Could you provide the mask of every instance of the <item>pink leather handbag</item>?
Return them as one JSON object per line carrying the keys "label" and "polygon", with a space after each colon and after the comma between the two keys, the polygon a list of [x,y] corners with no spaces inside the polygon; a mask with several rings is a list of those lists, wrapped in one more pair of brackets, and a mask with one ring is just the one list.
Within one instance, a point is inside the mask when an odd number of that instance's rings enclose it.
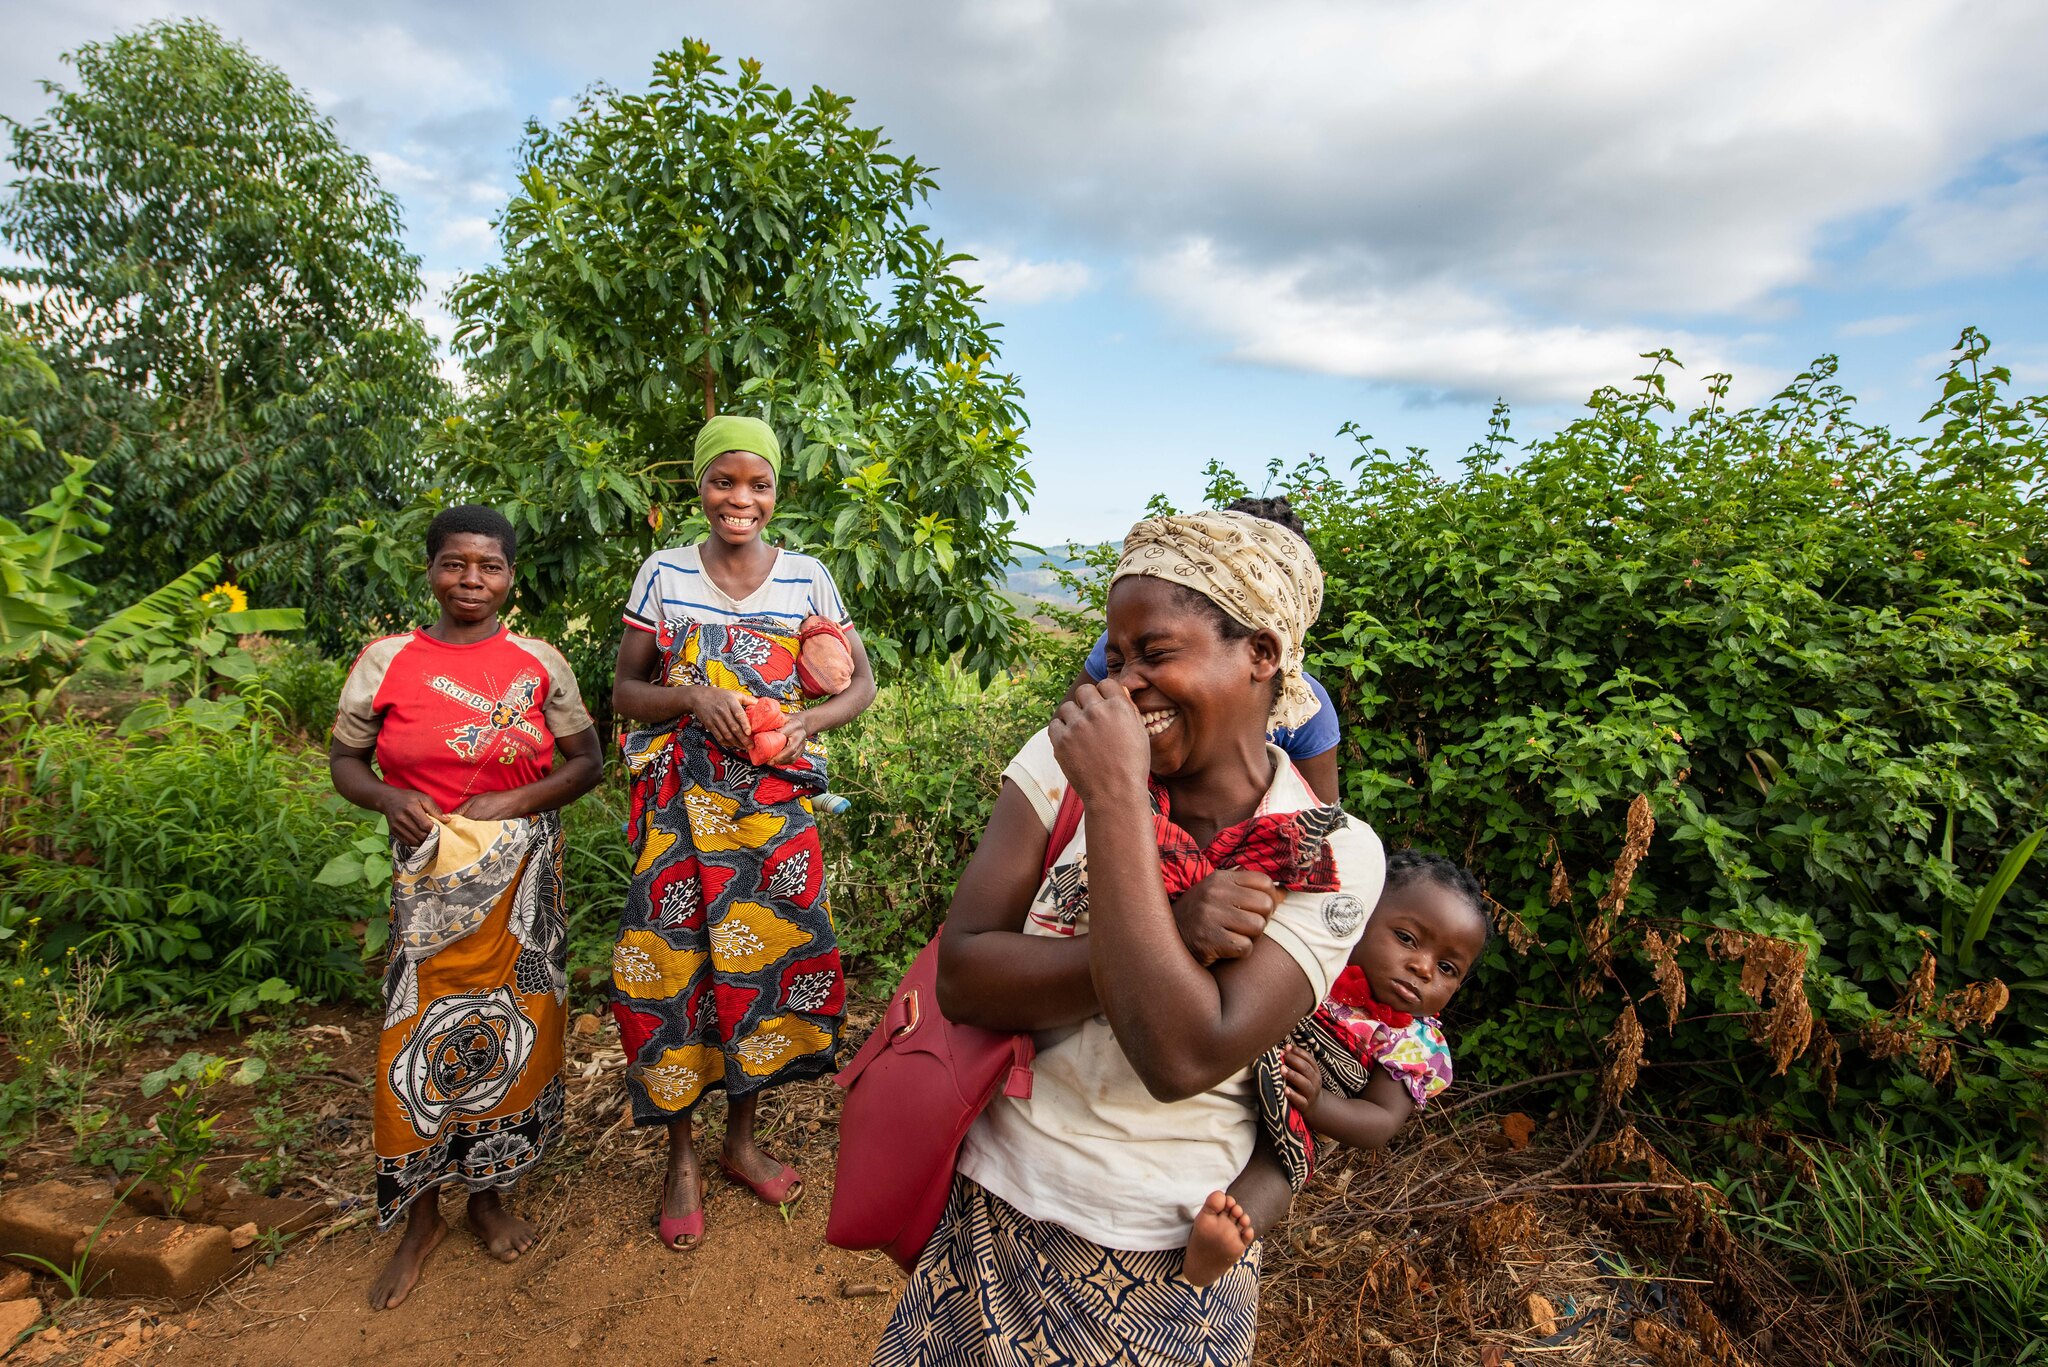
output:
{"label": "pink leather handbag", "polygon": [[[948,1021],[938,1009],[936,986],[939,941],[936,936],[917,957],[891,997],[882,1022],[836,1077],[845,1094],[827,1242],[848,1249],[881,1248],[909,1272],[939,1223],[948,1198],[959,1148],[972,1123],[999,1093],[1019,1098],[1031,1095],[1034,1044],[1031,1034],[994,1031]],[[1081,819],[1081,805],[1069,789],[1049,834],[1046,868],[1070,840]]]}

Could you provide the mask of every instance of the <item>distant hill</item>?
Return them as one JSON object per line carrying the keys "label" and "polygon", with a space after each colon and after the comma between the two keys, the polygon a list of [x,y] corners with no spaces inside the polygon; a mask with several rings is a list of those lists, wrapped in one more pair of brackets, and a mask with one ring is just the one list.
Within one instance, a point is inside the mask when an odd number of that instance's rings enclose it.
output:
{"label": "distant hill", "polygon": [[1054,603],[1066,607],[1078,607],[1078,599],[1057,577],[1055,569],[1081,570],[1082,564],[1071,545],[1051,547],[1044,553],[1026,553],[1013,560],[1003,584],[1005,590],[1022,599]]}

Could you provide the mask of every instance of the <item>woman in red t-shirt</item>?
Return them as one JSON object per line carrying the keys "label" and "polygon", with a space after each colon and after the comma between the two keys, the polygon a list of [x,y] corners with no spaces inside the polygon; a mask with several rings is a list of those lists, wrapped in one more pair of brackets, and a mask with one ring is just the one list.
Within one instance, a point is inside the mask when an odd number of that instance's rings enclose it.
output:
{"label": "woman in red t-shirt", "polygon": [[533,1245],[533,1229],[505,1206],[501,1193],[535,1164],[562,1127],[567,934],[561,880],[563,841],[558,809],[595,787],[603,772],[599,741],[567,663],[551,645],[507,631],[498,618],[513,585],[516,538],[509,521],[490,508],[468,505],[443,510],[427,530],[428,579],[442,612],[433,626],[372,642],[358,657],[339,699],[330,757],[334,787],[348,801],[386,817],[394,844],[393,928],[378,1060],[375,1126],[379,1228],[411,1212],[405,1236],[369,1292],[373,1308],[392,1309],[404,1300],[447,1229],[439,1210],[439,1187],[458,1182],[467,1187],[469,1225],[493,1256],[509,1262]]}

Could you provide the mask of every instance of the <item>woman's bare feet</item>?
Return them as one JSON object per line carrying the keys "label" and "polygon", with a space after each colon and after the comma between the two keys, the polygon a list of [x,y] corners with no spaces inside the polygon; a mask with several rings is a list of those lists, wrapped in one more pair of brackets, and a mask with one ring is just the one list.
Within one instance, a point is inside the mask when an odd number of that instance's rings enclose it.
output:
{"label": "woman's bare feet", "polygon": [[533,1247],[537,1238],[530,1224],[510,1211],[498,1190],[485,1190],[471,1193],[468,1199],[467,1218],[472,1230],[491,1256],[502,1262],[511,1262]]}
{"label": "woman's bare feet", "polygon": [[1183,1277],[1198,1287],[1205,1287],[1217,1279],[1240,1259],[1256,1238],[1253,1224],[1237,1201],[1226,1192],[1218,1191],[1210,1194],[1194,1221],[1184,1259]]}
{"label": "woman's bare feet", "polygon": [[390,1310],[402,1304],[416,1284],[425,1261],[446,1234],[447,1226],[440,1213],[438,1191],[429,1191],[417,1198],[412,1208],[406,1230],[399,1244],[373,1284],[368,1299],[373,1309]]}

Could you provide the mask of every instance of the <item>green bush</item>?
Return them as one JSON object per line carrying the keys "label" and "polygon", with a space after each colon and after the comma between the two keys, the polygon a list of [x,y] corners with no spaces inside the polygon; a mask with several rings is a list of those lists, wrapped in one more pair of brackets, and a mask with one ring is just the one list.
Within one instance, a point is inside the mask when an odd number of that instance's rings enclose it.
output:
{"label": "green bush", "polygon": [[831,788],[851,802],[846,814],[821,819],[835,920],[844,952],[874,968],[884,990],[933,935],[943,918],[961,872],[978,843],[999,789],[1001,769],[1027,738],[1049,718],[1052,706],[1071,678],[1052,663],[981,689],[963,672],[949,667],[886,687],[859,720],[827,737]]}
{"label": "green bush", "polygon": [[287,727],[323,749],[331,732],[341,690],[348,673],[349,662],[329,658],[307,643],[265,638],[253,643],[251,652],[257,668],[244,686],[245,691],[259,690]]}
{"label": "green bush", "polygon": [[1837,1128],[1856,1102],[1894,1109],[1902,1129],[1943,1123],[2033,1142],[2048,1068],[2048,924],[2042,863],[2016,857],[2044,822],[2048,729],[2042,633],[2046,399],[2014,397],[1981,336],[1966,333],[1922,437],[1862,425],[1825,359],[1761,409],[1724,410],[1725,376],[1710,379],[1710,403],[1681,417],[1665,396],[1665,354],[1633,393],[1603,388],[1570,426],[1513,454],[1504,409],[1453,480],[1439,477],[1420,453],[1394,458],[1362,436],[1349,480],[1312,461],[1291,479],[1329,580],[1311,661],[1344,713],[1346,801],[1389,840],[1447,850],[1476,866],[1507,932],[1456,1009],[1460,1068],[1493,1079],[1602,1067],[1609,1100],[1629,1092],[1643,1048],[1682,1068],[1639,1101],[1700,1116],[1770,1112],[1802,1129]]}
{"label": "green bush", "polygon": [[631,869],[631,854],[624,834],[629,797],[623,769],[614,750],[606,756],[606,776],[600,786],[564,810],[564,905],[569,925],[572,992],[586,1004],[600,1004],[609,988],[611,959]]}
{"label": "green bush", "polygon": [[105,954],[116,962],[100,1001],[114,1012],[161,1004],[207,1019],[302,995],[366,999],[371,988],[351,926],[383,913],[382,892],[365,886],[324,887],[313,881],[324,865],[372,830],[372,820],[332,794],[324,759],[283,741],[273,714],[258,708],[236,723],[213,713],[167,712],[157,729],[124,736],[68,720],[26,726],[12,738],[15,777],[0,863],[0,922],[11,926],[38,915],[41,952],[51,960]]}

